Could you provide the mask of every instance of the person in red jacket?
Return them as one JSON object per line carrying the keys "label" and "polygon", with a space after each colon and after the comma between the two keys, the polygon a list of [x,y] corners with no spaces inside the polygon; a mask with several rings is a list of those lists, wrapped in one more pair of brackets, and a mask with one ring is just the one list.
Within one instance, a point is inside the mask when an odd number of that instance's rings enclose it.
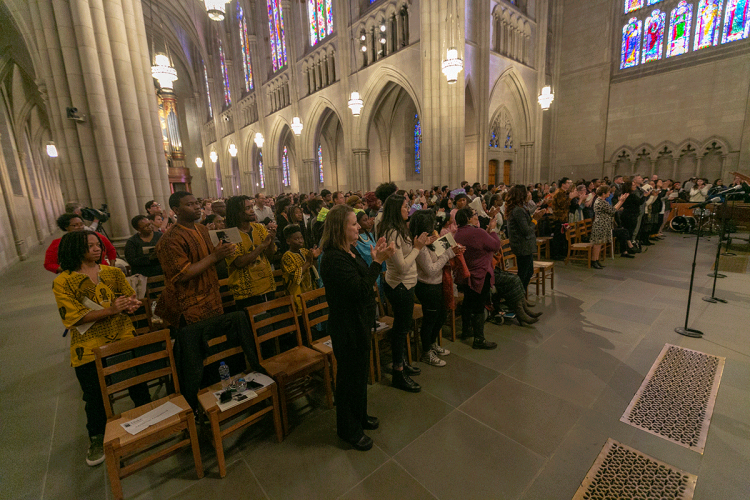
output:
{"label": "person in red jacket", "polygon": [[[68,232],[81,231],[86,229],[81,217],[74,213],[65,213],[58,218],[56,222],[58,227],[63,231]],[[58,262],[58,249],[60,244],[61,238],[53,240],[46,251],[44,263],[44,268],[56,274],[60,273],[61,269]],[[98,234],[104,245],[103,265],[107,265],[114,266],[117,256],[115,247],[112,244],[105,236]]]}

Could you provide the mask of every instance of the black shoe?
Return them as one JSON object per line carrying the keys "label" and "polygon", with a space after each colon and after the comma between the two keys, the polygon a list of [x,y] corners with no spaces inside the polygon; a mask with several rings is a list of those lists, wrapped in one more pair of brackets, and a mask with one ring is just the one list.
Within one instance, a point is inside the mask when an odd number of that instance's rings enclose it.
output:
{"label": "black shoe", "polygon": [[[635,249],[633,248],[629,248],[625,251],[630,254],[634,254],[637,253]],[[624,251],[623,253],[625,253]]]}
{"label": "black shoe", "polygon": [[646,241],[642,241],[640,242],[641,246],[651,246],[654,244],[647,240]]}
{"label": "black shoe", "polygon": [[415,382],[402,370],[394,370],[392,376],[392,387],[400,389],[409,392],[415,393],[421,391],[421,386]]}
{"label": "black shoe", "polygon": [[376,417],[371,416],[367,416],[362,426],[364,430],[375,430],[379,428],[379,419]]}
{"label": "black shoe", "polygon": [[363,433],[359,438],[352,440],[344,440],[348,443],[354,448],[359,451],[367,451],[371,449],[373,445],[373,440]]}
{"label": "black shoe", "polygon": [[421,369],[417,367],[412,366],[405,362],[403,368],[404,372],[408,375],[417,375],[421,374]]}
{"label": "black shoe", "polygon": [[476,339],[472,345],[472,349],[491,350],[497,348],[497,344],[493,342],[488,341],[485,339],[483,339],[477,343]]}
{"label": "black shoe", "polygon": [[631,253],[625,252],[621,254],[621,257],[628,258],[632,259],[635,258]]}
{"label": "black shoe", "polygon": [[600,261],[595,261],[593,262],[592,263],[592,267],[595,269],[600,269],[598,270],[604,269],[604,265],[603,267],[599,262]]}

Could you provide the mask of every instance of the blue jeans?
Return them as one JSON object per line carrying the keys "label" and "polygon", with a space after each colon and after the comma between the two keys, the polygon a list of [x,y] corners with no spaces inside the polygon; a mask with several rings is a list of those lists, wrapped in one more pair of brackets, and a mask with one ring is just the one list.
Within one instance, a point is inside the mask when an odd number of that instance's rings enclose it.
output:
{"label": "blue jeans", "polygon": [[408,332],[410,331],[413,320],[414,298],[414,288],[407,289],[404,284],[400,284],[393,289],[386,281],[385,286],[385,293],[394,313],[394,321],[392,331],[391,343],[394,369],[399,369],[403,367],[405,360],[405,351]]}

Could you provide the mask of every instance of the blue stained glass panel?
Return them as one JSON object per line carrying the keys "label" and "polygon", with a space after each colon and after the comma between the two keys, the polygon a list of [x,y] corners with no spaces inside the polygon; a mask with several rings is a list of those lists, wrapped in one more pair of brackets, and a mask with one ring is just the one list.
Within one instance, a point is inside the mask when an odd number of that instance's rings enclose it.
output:
{"label": "blue stained glass panel", "polygon": [[421,174],[421,144],[422,140],[421,133],[421,124],[419,118],[417,114],[415,114],[414,137],[414,153],[415,165],[414,170],[416,174]]}
{"label": "blue stained glass panel", "polygon": [[721,13],[723,4],[723,0],[701,0],[697,13],[694,50],[697,50],[718,44],[720,31]]}
{"label": "blue stained glass panel", "polygon": [[286,146],[284,146],[282,156],[282,166],[283,186],[290,186],[290,178],[289,163],[288,150]]}
{"label": "blue stained glass panel", "polygon": [[212,107],[210,93],[208,77],[206,67],[204,62],[203,66],[204,72],[204,77],[206,90],[206,94],[208,107],[209,117],[213,117]]}
{"label": "blue stained glass panel", "polygon": [[221,40],[219,37],[218,44],[221,70],[222,74],[222,79],[224,99],[225,106],[231,106],[231,94],[229,80],[229,75]]}
{"label": "blue stained glass panel", "polygon": [[647,5],[649,6],[653,5],[662,1],[663,0],[647,0]]}
{"label": "blue stained glass panel", "polygon": [[634,17],[629,20],[627,24],[623,28],[623,32],[621,54],[621,64],[620,69],[630,68],[637,65],[639,62],[642,22]]}
{"label": "blue stained glass panel", "polygon": [[239,24],[239,32],[242,57],[245,81],[245,91],[248,92],[253,89],[253,81],[251,57],[247,31],[247,22],[244,16],[243,9],[237,4],[237,17]]}
{"label": "blue stained glass panel", "polygon": [[273,71],[275,72],[287,65],[287,52],[285,42],[285,36],[282,7],[279,0],[266,0],[267,5],[269,29],[269,43],[271,50],[271,55]]}
{"label": "blue stained glass panel", "polygon": [[310,32],[310,43],[312,47],[324,39],[333,32],[332,0],[307,0],[308,10],[308,20]]}
{"label": "blue stained glass panel", "polygon": [[259,180],[260,186],[261,188],[265,188],[265,181],[263,167],[263,161],[262,152],[259,151],[258,156],[258,162]]}
{"label": "blue stained glass panel", "polygon": [[722,43],[726,43],[748,38],[750,31],[750,0],[728,0],[727,5],[724,23],[724,27],[722,39]]}
{"label": "blue stained glass panel", "polygon": [[318,157],[319,175],[319,179],[321,184],[324,184],[323,158],[322,148],[322,144],[319,144],[318,149]]}
{"label": "blue stained glass panel", "polygon": [[692,24],[692,16],[693,6],[682,0],[678,4],[671,12],[667,50],[667,57],[677,56],[688,52],[690,35]]}
{"label": "blue stained glass panel", "polygon": [[661,12],[659,9],[655,9],[645,21],[643,41],[643,50],[642,63],[646,63],[652,61],[662,59],[662,54],[666,13]]}

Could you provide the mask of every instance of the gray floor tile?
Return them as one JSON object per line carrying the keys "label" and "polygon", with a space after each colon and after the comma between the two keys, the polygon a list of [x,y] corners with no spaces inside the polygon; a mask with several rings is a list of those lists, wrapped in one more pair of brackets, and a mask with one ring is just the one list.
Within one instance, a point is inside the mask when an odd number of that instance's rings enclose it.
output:
{"label": "gray floor tile", "polygon": [[367,452],[359,452],[340,441],[335,432],[335,412],[331,411],[305,421],[281,443],[270,437],[255,444],[244,451],[245,459],[266,493],[272,499],[320,498],[325,499],[334,498],[345,493],[387,461],[389,457],[377,446]]}
{"label": "gray floor tile", "polygon": [[245,461],[241,459],[227,464],[227,476],[222,479],[217,474],[205,477],[196,483],[169,498],[177,500],[203,500],[211,498],[221,499],[230,498],[237,498],[239,493],[242,498],[250,500],[264,500],[268,498]]}
{"label": "gray floor tile", "polygon": [[540,455],[548,456],[556,449],[578,419],[582,411],[580,407],[503,375],[492,382],[461,406],[459,409]]}
{"label": "gray floor tile", "polygon": [[365,479],[351,490],[339,498],[343,500],[397,499],[401,498],[413,500],[427,500],[436,498],[422,485],[410,475],[398,464],[391,460]]}
{"label": "gray floor tile", "polygon": [[531,329],[522,329],[518,326],[514,328],[525,331],[519,333],[510,326],[505,325],[500,327],[485,330],[486,338],[498,344],[497,349],[488,355],[487,351],[475,350],[471,347],[471,341],[450,343],[444,343],[444,347],[450,349],[452,354],[444,358],[446,363],[450,363],[454,354],[478,364],[502,373],[520,359],[526,356],[533,348],[532,346],[513,339],[523,336],[528,340],[532,337],[538,337],[542,342],[541,335],[536,335],[537,330]]}
{"label": "gray floor tile", "polygon": [[460,412],[453,412],[393,458],[422,484],[428,484],[432,490],[438,492],[441,499],[460,499],[517,498],[544,463],[544,459],[513,441]]}
{"label": "gray floor tile", "polygon": [[[446,359],[446,367],[433,367],[418,363],[422,370],[422,374],[413,378],[422,386],[422,390],[427,392],[455,407],[461,404],[492,380],[499,376],[496,371],[485,367],[458,355],[448,355]],[[485,351],[488,356],[492,352]]]}
{"label": "gray floor tile", "polygon": [[621,319],[648,325],[652,324],[660,314],[663,308],[648,307],[643,305],[628,307],[623,307],[623,302],[610,299],[601,300],[590,308],[589,312],[600,314],[604,316],[611,317],[614,321]]}
{"label": "gray floor tile", "polygon": [[[452,411],[455,408],[426,391],[415,394],[409,393],[390,387],[389,382],[385,381],[370,388],[368,392],[368,413],[379,418],[380,422],[379,429],[366,432],[374,441],[377,446],[390,456],[395,454]],[[433,368],[427,366],[425,370]]]}

